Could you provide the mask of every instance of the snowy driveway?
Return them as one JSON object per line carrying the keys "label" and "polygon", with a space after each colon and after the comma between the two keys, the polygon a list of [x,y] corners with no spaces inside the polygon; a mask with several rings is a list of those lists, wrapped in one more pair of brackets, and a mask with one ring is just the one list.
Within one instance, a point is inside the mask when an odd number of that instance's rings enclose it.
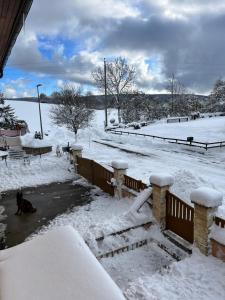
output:
{"label": "snowy driveway", "polygon": [[1,204],[5,207],[6,220],[1,221],[7,225],[5,235],[6,233],[6,245],[9,247],[22,243],[26,238],[37,230],[42,226],[47,224],[51,220],[55,218],[59,214],[61,214],[71,209],[76,206],[81,206],[90,202],[92,200],[89,196],[89,188],[77,185],[75,186],[70,182],[58,183],[53,183],[49,185],[44,185],[33,188],[27,188],[23,190],[24,198],[32,202],[33,205],[37,208],[37,212],[33,214],[29,214],[18,216],[14,215],[17,209],[16,202],[16,191],[8,192],[5,197],[1,200]]}

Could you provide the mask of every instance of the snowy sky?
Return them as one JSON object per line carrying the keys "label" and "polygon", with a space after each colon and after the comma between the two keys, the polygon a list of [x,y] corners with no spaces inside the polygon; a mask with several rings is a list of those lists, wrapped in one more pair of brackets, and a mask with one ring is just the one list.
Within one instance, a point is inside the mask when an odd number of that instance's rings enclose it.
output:
{"label": "snowy sky", "polygon": [[36,96],[35,85],[43,82],[42,92],[49,94],[54,90],[59,89],[65,81],[84,85],[84,92],[88,90],[96,91],[90,74],[95,67],[102,64],[105,56],[109,62],[116,56],[126,57],[128,61],[136,67],[137,73],[136,87],[146,92],[163,92],[167,83],[167,79],[172,73],[192,91],[206,94],[210,91],[215,80],[224,76],[225,66],[225,1],[217,0],[108,0],[84,0],[80,1],[70,0],[59,1],[49,0],[34,0],[24,30],[21,31],[7,64],[4,77],[0,82],[0,87],[8,97],[23,96]]}

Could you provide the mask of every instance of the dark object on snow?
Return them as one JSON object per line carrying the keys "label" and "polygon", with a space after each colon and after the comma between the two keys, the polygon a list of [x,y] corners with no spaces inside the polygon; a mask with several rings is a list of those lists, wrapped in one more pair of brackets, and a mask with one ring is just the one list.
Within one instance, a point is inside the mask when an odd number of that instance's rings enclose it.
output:
{"label": "dark object on snow", "polygon": [[37,139],[42,139],[41,133],[36,131],[35,132],[34,138]]}
{"label": "dark object on snow", "polygon": [[66,153],[70,153],[71,148],[69,144],[69,143],[68,141],[68,145],[63,147],[62,148],[63,153],[68,152]]}
{"label": "dark object on snow", "polygon": [[32,206],[31,202],[23,198],[23,194],[22,191],[18,191],[17,194],[16,199],[17,197],[17,204],[18,208],[16,213],[14,214],[19,215],[21,215],[23,213],[33,213],[37,211],[37,209]]}
{"label": "dark object on snow", "polygon": [[147,122],[143,121],[139,124],[143,127],[143,126],[147,126]]}
{"label": "dark object on snow", "polygon": [[191,142],[189,143],[193,142],[194,138],[195,137],[187,137],[187,142]]}
{"label": "dark object on snow", "polygon": [[140,124],[134,124],[133,127],[135,129],[140,129],[141,128]]}

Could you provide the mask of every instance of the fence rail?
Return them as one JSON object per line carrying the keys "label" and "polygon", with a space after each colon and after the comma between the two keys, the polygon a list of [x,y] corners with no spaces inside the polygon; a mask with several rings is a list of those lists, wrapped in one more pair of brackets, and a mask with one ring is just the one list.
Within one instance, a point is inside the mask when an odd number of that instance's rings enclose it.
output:
{"label": "fence rail", "polygon": [[93,184],[99,186],[102,190],[111,195],[114,196],[114,189],[112,185],[111,184],[111,180],[114,176],[113,172],[110,171],[105,168],[101,165],[93,161],[93,176]]}
{"label": "fence rail", "polygon": [[140,192],[140,191],[145,189],[146,187],[147,189],[147,185],[140,180],[137,180],[133,178],[128,176],[129,175],[124,175],[125,182],[124,183],[125,186],[138,192]]}
{"label": "fence rail", "polygon": [[113,196],[114,194],[114,189],[111,185],[111,180],[113,177],[113,173],[94,161],[86,158],[80,157],[77,156],[77,165],[78,163],[77,170],[80,175],[81,175],[94,185],[95,185],[99,186],[102,190],[109,194]]}
{"label": "fence rail", "polygon": [[214,220],[215,224],[220,227],[223,228],[225,228],[225,220],[219,217],[215,217]]}
{"label": "fence rail", "polygon": [[201,148],[206,150],[214,148],[220,148],[225,147],[225,141],[211,142],[206,143],[202,142],[194,141],[189,141],[182,139],[174,138],[170,138],[153,135],[146,134],[133,132],[127,131],[118,130],[112,129],[108,129],[107,131],[113,134],[122,135],[133,135],[138,136],[149,137],[159,139],[166,141],[167,141],[170,143],[174,143],[184,145]]}
{"label": "fence rail", "polygon": [[172,231],[183,238],[191,243],[193,243],[194,233],[194,208],[190,206],[186,203],[173,194],[168,191],[167,190],[166,197],[166,229],[168,229]]}

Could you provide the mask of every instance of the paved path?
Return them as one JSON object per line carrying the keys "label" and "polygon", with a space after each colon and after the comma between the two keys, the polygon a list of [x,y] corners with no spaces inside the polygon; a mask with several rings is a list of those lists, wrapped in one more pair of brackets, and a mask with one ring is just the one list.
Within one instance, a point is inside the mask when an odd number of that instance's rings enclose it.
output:
{"label": "paved path", "polygon": [[71,182],[65,182],[63,183],[53,183],[49,185],[44,185],[36,187],[28,188],[23,189],[24,198],[32,202],[33,206],[37,208],[37,212],[33,214],[24,214],[21,216],[16,216],[15,213],[17,211],[16,198],[16,191],[11,191],[7,192],[5,197],[0,202],[5,208],[5,213],[7,217],[2,223],[7,224],[6,233],[6,246],[11,247],[23,242],[27,237],[43,225],[47,224],[49,220],[54,219],[57,215],[65,212],[75,206],[78,206],[86,204],[91,201],[91,197],[89,195],[90,188],[72,184]]}

